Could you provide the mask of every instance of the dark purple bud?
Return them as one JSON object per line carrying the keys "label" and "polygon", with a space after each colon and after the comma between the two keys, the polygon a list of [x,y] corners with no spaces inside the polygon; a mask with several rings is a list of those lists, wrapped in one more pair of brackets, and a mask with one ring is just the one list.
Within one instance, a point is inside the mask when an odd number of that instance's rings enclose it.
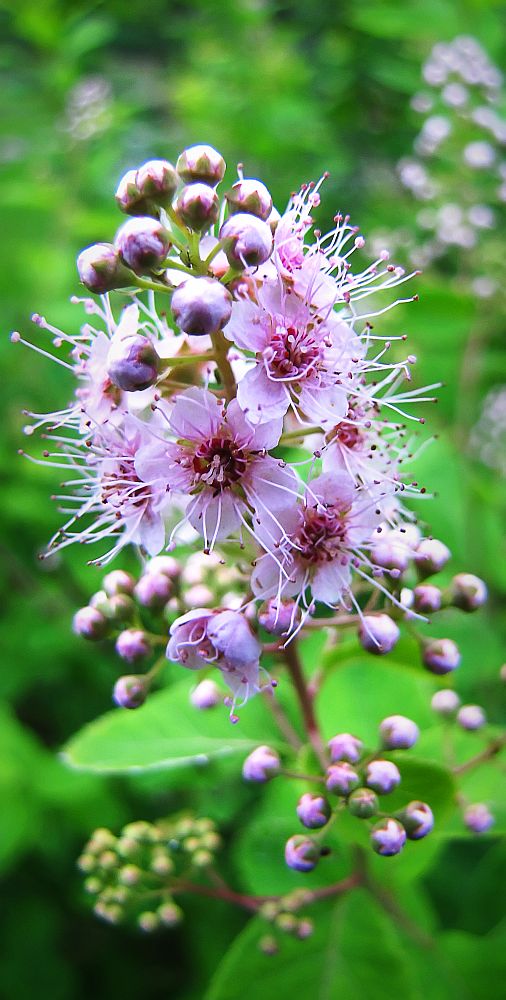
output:
{"label": "dark purple bud", "polygon": [[112,290],[132,285],[132,276],[121,260],[118,250],[112,245],[107,243],[98,243],[86,248],[77,257],[77,268],[80,280],[87,289],[97,294],[103,294]]}
{"label": "dark purple bud", "polygon": [[137,217],[127,220],[118,231],[115,238],[115,245],[122,258],[134,272],[141,274],[160,268],[170,248],[170,235],[158,220],[147,217]]}
{"label": "dark purple bud", "polygon": [[182,568],[180,563],[174,557],[161,555],[153,557],[146,565],[145,571],[151,573],[162,573],[172,579],[177,580],[181,574]]}
{"label": "dark purple bud", "polygon": [[285,860],[287,865],[294,870],[302,872],[308,872],[314,869],[321,855],[320,848],[314,841],[303,835],[297,835],[290,838],[285,845]]}
{"label": "dark purple bud", "polygon": [[358,788],[351,793],[347,800],[347,806],[351,814],[357,818],[368,819],[375,815],[378,811],[379,807],[379,801],[377,796],[374,791],[368,788]]}
{"label": "dark purple bud", "polygon": [[488,831],[495,822],[495,818],[489,810],[486,805],[479,803],[468,806],[465,810],[463,818],[466,826],[470,832],[478,834]]}
{"label": "dark purple bud", "polygon": [[371,832],[371,842],[374,851],[380,855],[385,857],[397,855],[401,852],[406,842],[406,832],[403,826],[396,819],[388,818],[381,821],[374,826]]}
{"label": "dark purple bud", "polygon": [[136,581],[132,575],[122,570],[113,570],[104,577],[102,584],[104,590],[108,597],[119,594],[125,594],[132,595]]}
{"label": "dark purple bud", "polygon": [[414,606],[415,610],[424,614],[428,614],[436,612],[440,610],[442,602],[442,594],[439,588],[431,584],[424,583],[417,586],[414,590]]}
{"label": "dark purple bud", "polygon": [[213,188],[204,183],[193,183],[183,188],[176,202],[175,209],[177,216],[187,226],[197,232],[203,232],[211,227],[218,219],[220,206],[219,199]]}
{"label": "dark purple bud", "polygon": [[331,808],[327,800],[322,796],[305,793],[300,799],[297,806],[297,814],[299,819],[304,826],[311,829],[315,829],[325,826],[329,819],[331,814]]}
{"label": "dark purple bud", "polygon": [[354,736],[348,733],[343,733],[335,735],[329,742],[328,746],[330,750],[331,760],[334,763],[340,761],[347,761],[352,764],[357,763],[361,756],[363,748],[363,744],[361,740]]}
{"label": "dark purple bud", "polygon": [[97,641],[106,637],[109,631],[110,623],[100,610],[91,606],[87,606],[78,610],[73,617],[73,629],[74,633],[88,640]]}
{"label": "dark purple bud", "polygon": [[419,575],[424,578],[439,572],[446,564],[451,556],[451,552],[445,544],[437,539],[429,538],[420,540],[414,558]]}
{"label": "dark purple bud", "polygon": [[422,658],[424,665],[433,673],[437,675],[444,675],[454,670],[459,666],[461,658],[460,652],[455,642],[447,638],[430,640],[423,646]]}
{"label": "dark purple bud", "polygon": [[409,749],[415,744],[419,736],[419,730],[417,725],[411,720],[401,715],[394,715],[384,719],[381,723],[379,728],[383,747],[388,750],[403,749]]}
{"label": "dark purple bud", "polygon": [[116,651],[121,658],[130,663],[138,662],[148,655],[151,651],[151,647],[148,639],[143,631],[139,629],[127,629],[120,633],[117,638],[115,646]]}
{"label": "dark purple bud", "polygon": [[281,600],[275,597],[270,597],[260,609],[258,613],[258,620],[261,626],[269,633],[279,636],[286,635],[291,625],[295,624],[300,620],[300,615],[293,600]]}
{"label": "dark purple bud", "polygon": [[399,638],[400,634],[399,628],[393,620],[386,614],[380,614],[376,615],[367,615],[362,618],[359,628],[358,635],[361,645],[369,652],[378,655],[384,655],[389,653],[393,649]]}
{"label": "dark purple bud", "polygon": [[216,683],[210,679],[203,679],[190,694],[190,701],[193,706],[201,710],[206,710],[214,707],[224,699]]}
{"label": "dark purple bud", "polygon": [[145,573],[139,580],[135,587],[135,597],[142,606],[154,610],[161,610],[173,594],[174,590],[173,580],[165,574],[160,572],[156,573],[151,571]]}
{"label": "dark purple bud", "polygon": [[211,335],[222,329],[229,321],[232,309],[232,297],[229,291],[217,280],[209,277],[189,277],[173,292],[171,307],[174,318],[179,328],[187,334],[199,336]]}
{"label": "dark purple bud", "polygon": [[112,383],[126,392],[142,391],[156,382],[160,369],[160,359],[150,339],[139,334],[133,334],[120,339],[114,340],[109,351],[107,361],[107,372]]}
{"label": "dark purple bud", "polygon": [[486,602],[488,595],[487,588],[484,582],[479,578],[471,574],[466,573],[462,573],[455,576],[451,582],[450,586],[451,598],[453,605],[468,613],[475,611],[482,606]]}
{"label": "dark purple bud", "polygon": [[206,183],[215,187],[223,178],[226,167],[225,161],[219,152],[211,146],[198,144],[185,149],[177,160],[176,169],[180,177],[187,183],[198,181]]}
{"label": "dark purple bud", "polygon": [[340,795],[346,796],[360,784],[360,779],[358,774],[348,762],[340,762],[330,765],[327,770],[326,785],[328,791]]}
{"label": "dark purple bud", "polygon": [[267,223],[250,214],[240,213],[230,217],[221,228],[219,235],[221,240],[226,240],[225,251],[229,263],[232,267],[255,266],[262,264],[270,257],[273,245],[273,239],[271,231]]}
{"label": "dark purple bud", "polygon": [[175,168],[167,160],[154,159],[148,161],[138,169],[136,181],[140,196],[149,204],[156,206],[169,207],[178,184],[178,179]]}
{"label": "dark purple bud", "polygon": [[379,794],[389,794],[400,784],[401,776],[398,768],[392,761],[379,759],[371,761],[367,766],[366,771],[366,782],[367,786]]}
{"label": "dark purple bud", "polygon": [[463,705],[459,710],[457,714],[457,721],[462,728],[468,731],[474,731],[483,727],[487,721],[484,709],[477,705]]}
{"label": "dark purple bud", "polygon": [[457,710],[460,704],[460,698],[452,689],[441,689],[434,694],[431,701],[431,708],[437,713],[443,716],[452,716]]}
{"label": "dark purple bud", "polygon": [[244,762],[242,770],[242,774],[245,780],[259,783],[263,783],[274,777],[279,773],[281,764],[278,754],[267,746],[263,745],[258,747],[250,753]]}
{"label": "dark purple bud", "polygon": [[126,675],[119,678],[114,687],[113,698],[116,704],[120,707],[130,709],[134,709],[140,707],[145,701],[148,693],[148,689],[145,678],[141,676],[131,675]]}
{"label": "dark purple bud", "polygon": [[420,801],[411,801],[397,816],[404,827],[408,838],[412,840],[422,839],[430,833],[434,826],[434,816],[428,804]]}
{"label": "dark purple bud", "polygon": [[258,180],[249,178],[240,180],[234,184],[230,190],[224,195],[228,204],[230,213],[234,214],[241,212],[253,215],[265,221],[269,218],[272,208],[272,198],[266,186]]}

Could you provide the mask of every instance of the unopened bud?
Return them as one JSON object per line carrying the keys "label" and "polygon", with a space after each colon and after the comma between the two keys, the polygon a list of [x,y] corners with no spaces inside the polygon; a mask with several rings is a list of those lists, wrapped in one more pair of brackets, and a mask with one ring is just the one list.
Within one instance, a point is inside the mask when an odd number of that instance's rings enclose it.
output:
{"label": "unopened bud", "polygon": [[328,791],[339,795],[346,796],[360,784],[360,779],[358,774],[348,762],[338,762],[340,763],[331,764],[327,770],[326,785]]}
{"label": "unopened bud", "polygon": [[274,777],[279,773],[280,767],[280,760],[278,754],[267,746],[263,745],[258,747],[248,755],[243,765],[242,774],[245,780],[259,783],[263,783]]}
{"label": "unopened bud", "polygon": [[[178,178],[174,167],[167,160],[154,159],[146,162],[137,170],[136,182],[140,197],[144,200],[149,207],[158,206],[169,207],[178,184]],[[144,214],[136,212],[130,214]]]}
{"label": "unopened bud", "polygon": [[142,274],[160,268],[170,248],[170,239],[169,234],[159,221],[148,217],[136,217],[125,222],[118,231],[115,238],[115,245],[122,258],[135,273]]}
{"label": "unopened bud", "polygon": [[378,655],[384,655],[389,653],[393,649],[399,638],[400,634],[399,628],[393,620],[386,614],[381,614],[377,615],[367,615],[363,617],[359,627],[358,635],[362,646],[369,652]]}
{"label": "unopened bud", "polygon": [[122,212],[131,215],[144,215],[149,214],[149,206],[145,202],[140,193],[137,183],[137,169],[131,169],[124,174],[119,182],[115,197],[118,206]]}
{"label": "unopened bud", "polygon": [[259,950],[266,956],[273,956],[277,954],[279,950],[278,944],[274,936],[270,935],[264,935],[260,940],[258,946]]}
{"label": "unopened bud", "polygon": [[385,857],[397,855],[401,852],[406,842],[406,832],[403,826],[396,819],[388,818],[381,821],[374,826],[371,832],[371,842],[374,851],[380,855]]}
{"label": "unopened bud", "polygon": [[269,633],[279,636],[286,635],[291,626],[299,620],[300,616],[294,600],[281,600],[275,597],[270,597],[260,609],[258,613],[258,620],[261,626]]}
{"label": "unopened bud", "polygon": [[412,840],[422,839],[430,833],[434,826],[434,816],[428,804],[420,801],[412,801],[397,815],[405,829],[408,838]]}
{"label": "unopened bud", "polygon": [[297,814],[299,819],[304,826],[310,829],[316,829],[325,826],[329,819],[331,814],[331,808],[327,800],[322,796],[305,793],[300,799],[297,806]]}
{"label": "unopened bud", "polygon": [[180,177],[187,183],[199,181],[210,185],[215,186],[222,180],[226,167],[225,161],[219,152],[211,146],[198,144],[185,149],[177,160],[176,169]]}
{"label": "unopened bud", "polygon": [[118,874],[119,881],[124,885],[130,887],[137,885],[141,879],[142,873],[141,869],[137,866],[129,863],[121,868]]}
{"label": "unopened bud", "polygon": [[177,560],[170,556],[155,556],[147,562],[145,569],[145,573],[153,573],[155,574],[162,573],[175,581],[181,575],[181,565]]}
{"label": "unopened bud", "polygon": [[296,930],[296,934],[297,938],[301,940],[305,940],[311,936],[314,932],[314,925],[312,921],[308,918],[304,918],[300,920],[299,919]]}
{"label": "unopened bud", "polygon": [[219,199],[213,188],[204,183],[197,182],[188,185],[182,189],[175,206],[176,213],[183,223],[195,232],[203,232],[210,228],[218,219],[220,204]]}
{"label": "unopened bud", "polygon": [[222,696],[220,690],[215,682],[210,679],[203,679],[190,694],[190,702],[194,707],[202,710],[206,710],[215,706],[222,700]]}
{"label": "unopened bud", "polygon": [[494,817],[485,804],[477,803],[467,807],[463,815],[464,822],[469,831],[478,834],[486,832],[491,828],[495,821]]}
{"label": "unopened bud", "polygon": [[460,704],[460,699],[456,692],[450,689],[441,689],[434,694],[431,701],[431,708],[437,713],[443,716],[452,716],[457,710]]}
{"label": "unopened bud", "polygon": [[302,872],[308,872],[314,869],[321,855],[320,847],[313,841],[304,835],[297,835],[291,837],[287,842],[285,846],[285,860],[287,865],[294,870]]}
{"label": "unopened bud", "polygon": [[452,580],[450,586],[451,598],[453,605],[468,613],[475,611],[479,608],[486,602],[488,594],[486,585],[481,579],[471,574],[466,573],[462,573],[455,576]]}
{"label": "unopened bud", "polygon": [[113,570],[104,577],[102,584],[105,593],[110,597],[120,594],[125,594],[132,595],[135,584],[134,576],[122,570]]}
{"label": "unopened bud", "polygon": [[361,740],[354,736],[348,733],[342,733],[336,735],[329,741],[328,745],[332,762],[346,761],[352,764],[357,763],[360,759],[363,748],[363,744]]}
{"label": "unopened bud", "polygon": [[140,929],[147,933],[151,933],[159,928],[160,922],[158,917],[155,913],[148,911],[140,914],[137,920],[138,925]]}
{"label": "unopened bud", "polygon": [[195,609],[203,607],[210,607],[215,604],[216,598],[212,590],[204,584],[197,584],[194,586],[189,588],[184,595],[184,600],[188,609]]}
{"label": "unopened bud", "polygon": [[354,817],[362,819],[368,819],[377,814],[379,807],[379,801],[377,796],[373,790],[368,788],[358,788],[350,794],[347,800],[347,806],[350,812]]}
{"label": "unopened bud", "polygon": [[457,722],[462,728],[468,731],[474,731],[483,727],[487,721],[486,715],[482,707],[478,705],[463,705],[459,710],[457,714]]}
{"label": "unopened bud", "polygon": [[423,614],[428,614],[436,612],[440,610],[442,602],[442,594],[439,588],[433,585],[425,583],[417,586],[414,590],[414,606],[417,611]]}
{"label": "unopened bud", "polygon": [[261,181],[249,178],[240,180],[234,184],[230,190],[224,195],[231,213],[237,213],[241,212],[253,215],[265,221],[269,218],[272,208],[272,198],[267,188]]}
{"label": "unopened bud", "polygon": [[135,587],[135,597],[142,606],[154,610],[161,610],[173,594],[173,583],[170,577],[161,572],[157,573],[150,571],[144,574],[139,580]]}
{"label": "unopened bud", "polygon": [[384,530],[382,533],[374,536],[374,543],[371,552],[371,558],[373,563],[379,567],[391,570],[395,570],[399,575],[407,569],[412,552],[412,546],[406,537],[404,533],[396,530]]}
{"label": "unopened bud", "polygon": [[455,642],[450,639],[445,638],[428,641],[423,647],[422,659],[425,666],[433,673],[437,675],[444,675],[454,670],[459,666],[461,658],[460,652]]}
{"label": "unopened bud", "polygon": [[116,704],[120,707],[128,709],[135,709],[141,706],[145,702],[148,691],[145,680],[142,676],[130,675],[124,675],[118,679],[114,687],[113,698]]}
{"label": "unopened bud", "polygon": [[389,794],[400,784],[401,776],[398,768],[392,761],[376,759],[372,761],[367,765],[366,772],[366,782],[367,786],[379,794]]}
{"label": "unopened bud", "polygon": [[148,639],[145,633],[139,629],[127,629],[120,633],[117,638],[115,646],[117,654],[128,663],[135,663],[141,660],[151,652],[151,647]]}
{"label": "unopened bud", "polygon": [[199,336],[211,335],[222,329],[229,321],[232,310],[232,297],[229,291],[217,280],[209,277],[189,277],[177,288],[172,297],[171,307],[174,318],[179,328],[188,335]]}
{"label": "unopened bud", "polygon": [[132,285],[132,276],[121,260],[118,251],[113,245],[106,243],[98,243],[86,248],[77,257],[77,268],[80,280],[85,287],[96,294],[103,294],[116,289]]}
{"label": "unopened bud", "polygon": [[88,606],[78,610],[73,617],[73,632],[85,639],[92,641],[97,641],[105,638],[108,634],[110,626],[109,622],[102,612],[92,606]]}
{"label": "unopened bud", "polygon": [[451,553],[447,546],[442,542],[436,539],[430,538],[420,540],[414,558],[419,575],[423,578],[430,576],[441,571],[451,557]]}
{"label": "unopened bud", "polygon": [[121,593],[112,596],[109,600],[109,618],[112,625],[119,626],[127,625],[135,618],[135,605],[131,597],[126,594]]}
{"label": "unopened bud", "polygon": [[219,232],[220,240],[226,240],[225,252],[230,265],[234,267],[249,266],[256,266],[265,262],[271,255],[273,244],[273,239],[271,231],[267,223],[251,215],[239,213],[230,217],[221,228]]}
{"label": "unopened bud", "polygon": [[164,926],[172,927],[178,925],[183,920],[183,910],[173,902],[166,902],[159,907],[156,912],[158,918]]}
{"label": "unopened bud", "polygon": [[292,914],[288,912],[282,912],[276,917],[275,924],[276,928],[285,933],[291,934],[296,931],[298,924],[297,918]]}
{"label": "unopened bud", "polygon": [[114,340],[109,351],[107,359],[107,373],[112,383],[121,389],[128,392],[141,391],[156,383],[160,368],[160,360],[153,344],[149,338],[139,334],[134,334],[123,338]]}
{"label": "unopened bud", "polygon": [[415,744],[419,736],[419,730],[417,725],[411,720],[401,715],[394,715],[384,719],[381,723],[379,728],[383,747],[388,750],[403,749],[409,749]]}
{"label": "unopened bud", "polygon": [[272,233],[274,234],[276,230],[281,217],[279,211],[274,207],[273,207],[266,221],[270,228]]}

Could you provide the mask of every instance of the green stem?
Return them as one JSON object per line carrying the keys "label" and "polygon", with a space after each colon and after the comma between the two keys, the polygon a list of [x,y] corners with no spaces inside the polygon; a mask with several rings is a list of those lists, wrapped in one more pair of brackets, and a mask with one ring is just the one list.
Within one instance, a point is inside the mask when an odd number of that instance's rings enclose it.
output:
{"label": "green stem", "polygon": [[211,336],[216,362],[226,396],[228,402],[236,396],[236,383],[232,368],[228,359],[228,352],[230,345],[220,330]]}
{"label": "green stem", "polygon": [[283,433],[279,441],[279,445],[284,445],[287,441],[294,440],[316,433],[323,433],[322,428],[318,425],[311,425],[313,426],[303,428],[296,430]]}
{"label": "green stem", "polygon": [[165,293],[166,294],[172,294],[174,290],[173,288],[158,282],[153,281],[135,276],[134,283],[138,288],[145,290],[151,290]]}
{"label": "green stem", "polygon": [[456,775],[461,775],[494,758],[506,745],[506,733],[494,740],[482,751],[462,764],[454,767],[452,772]]}

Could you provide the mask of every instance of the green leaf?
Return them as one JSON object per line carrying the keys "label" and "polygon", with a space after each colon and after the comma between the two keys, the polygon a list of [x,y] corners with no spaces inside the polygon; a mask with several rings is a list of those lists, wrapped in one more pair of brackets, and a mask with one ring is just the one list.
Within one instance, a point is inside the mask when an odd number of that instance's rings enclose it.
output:
{"label": "green leaf", "polygon": [[210,760],[246,754],[264,740],[279,746],[279,738],[260,698],[253,699],[242,711],[239,723],[235,727],[230,723],[227,711],[220,707],[206,711],[197,711],[189,702],[190,683],[186,679],[171,687],[152,695],[142,707],[133,711],[115,709],[83,728],[64,748],[63,758],[71,767],[88,771],[106,773],[128,773],[206,765]]}

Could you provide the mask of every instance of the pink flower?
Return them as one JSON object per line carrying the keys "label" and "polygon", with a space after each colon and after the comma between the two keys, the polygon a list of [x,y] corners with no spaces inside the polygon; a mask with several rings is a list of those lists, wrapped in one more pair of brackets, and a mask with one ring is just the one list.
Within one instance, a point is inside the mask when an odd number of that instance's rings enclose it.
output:
{"label": "pink flower", "polygon": [[276,512],[293,502],[297,495],[297,480],[294,473],[277,460],[267,455],[266,451],[277,445],[282,429],[282,421],[280,417],[258,427],[251,427],[235,399],[226,407],[213,394],[202,388],[191,388],[178,396],[168,422],[171,429],[178,439],[177,443],[155,440],[138,454],[136,464],[139,474],[150,481],[162,482],[173,492],[189,498],[185,516],[195,530],[203,536],[206,549],[211,550],[217,540],[226,538],[242,526],[250,530],[246,517],[260,518],[266,526],[267,535],[277,524]]}

